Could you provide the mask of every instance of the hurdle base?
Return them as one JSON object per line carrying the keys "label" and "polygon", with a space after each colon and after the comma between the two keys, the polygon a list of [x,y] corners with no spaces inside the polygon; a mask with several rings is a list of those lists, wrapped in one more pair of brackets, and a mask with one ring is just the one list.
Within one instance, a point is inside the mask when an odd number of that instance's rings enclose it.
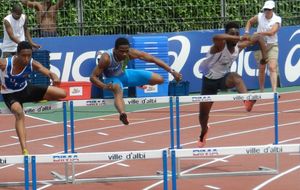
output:
{"label": "hurdle base", "polygon": [[[57,179],[55,180],[49,180],[37,181],[37,185],[53,184],[66,184],[68,183],[64,180],[61,180]],[[23,186],[25,185],[24,181],[17,181],[15,182],[0,182],[0,187],[8,187]],[[29,181],[29,185],[32,186],[32,181]]]}
{"label": "hurdle base", "polygon": [[[159,170],[155,172],[157,173],[155,174],[159,175],[163,175],[163,171]],[[169,170],[167,171],[168,175],[171,175],[172,173],[173,172]]]}
{"label": "hurdle base", "polygon": [[[105,182],[116,182],[131,181],[148,180],[163,180],[163,176],[154,175],[152,176],[137,176],[119,177],[112,177],[98,178],[80,179],[75,179],[73,183],[74,184],[90,183]],[[171,176],[169,175],[168,175],[169,177]]]}
{"label": "hurdle base", "polygon": [[269,168],[265,168],[262,170],[245,171],[227,172],[223,172],[209,173],[205,173],[187,174],[177,174],[177,178],[183,178],[200,177],[215,177],[232,176],[246,176],[263,175],[274,175],[279,173],[279,171],[274,169]]}
{"label": "hurdle base", "polygon": [[52,176],[53,174],[54,180],[61,180],[66,182],[64,183],[72,183],[73,182],[73,178],[74,177],[70,176],[66,178],[66,176],[64,175],[62,175],[54,171],[51,171]]}

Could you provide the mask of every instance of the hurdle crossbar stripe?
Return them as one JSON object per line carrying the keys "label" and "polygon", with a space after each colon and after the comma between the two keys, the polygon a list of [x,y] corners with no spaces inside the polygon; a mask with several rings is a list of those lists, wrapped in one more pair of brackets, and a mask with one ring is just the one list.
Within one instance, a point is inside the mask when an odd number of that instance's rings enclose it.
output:
{"label": "hurdle crossbar stripe", "polygon": [[[140,98],[124,98],[124,101],[126,105],[140,105],[147,104],[164,103],[168,103],[169,101],[169,97],[144,97]],[[74,102],[74,106],[99,106],[112,105],[114,104],[114,100],[112,99],[92,99],[90,100],[75,100]]]}
{"label": "hurdle crossbar stripe", "polygon": [[[147,159],[162,158],[162,156],[163,150],[143,150],[139,151],[135,151],[113,152],[90,153],[56,154],[39,154],[35,155],[36,163],[56,163],[61,162],[59,163],[81,162],[85,162],[106,161],[129,160],[142,160]],[[9,156],[0,156],[0,165],[9,164],[23,164],[24,162],[24,156],[20,155],[13,155]],[[29,163],[30,161],[32,159],[29,159]]]}
{"label": "hurdle crossbar stripe", "polygon": [[190,157],[205,157],[212,156],[233,155],[249,155],[264,154],[285,153],[291,153],[300,152],[300,144],[284,144],[280,145],[263,145],[243,146],[221,147],[204,148],[190,149],[176,149],[171,151],[175,151],[175,155],[177,158]]}
{"label": "hurdle crossbar stripe", "polygon": [[274,93],[247,93],[243,94],[233,94],[215,95],[210,95],[192,96],[179,96],[180,103],[207,102],[226,101],[234,101],[253,100],[272,99],[274,98]]}
{"label": "hurdle crossbar stripe", "polygon": [[[37,103],[37,105],[28,107],[24,107],[24,111],[26,114],[35,113],[39,113],[41,112],[53,110],[62,108],[63,107],[62,102],[58,102],[49,104],[44,105],[46,104],[41,104]],[[0,108],[0,114],[11,114],[11,111],[7,108]]]}

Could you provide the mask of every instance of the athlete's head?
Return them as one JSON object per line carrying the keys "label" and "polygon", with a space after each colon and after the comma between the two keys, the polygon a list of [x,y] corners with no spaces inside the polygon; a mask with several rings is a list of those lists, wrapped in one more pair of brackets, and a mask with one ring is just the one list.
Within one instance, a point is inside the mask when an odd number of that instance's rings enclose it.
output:
{"label": "athlete's head", "polygon": [[124,60],[127,56],[128,58],[128,54],[130,46],[128,39],[122,37],[118,38],[115,42],[115,44],[114,53],[115,55],[118,60],[116,61],[119,61]]}
{"label": "athlete's head", "polygon": [[125,45],[129,46],[129,43],[128,39],[121,37],[119,38],[115,41],[115,48],[117,49],[120,47],[118,46]]}
{"label": "athlete's head", "polygon": [[12,15],[12,16],[15,20],[19,20],[22,14],[22,9],[20,5],[18,4],[14,4],[11,11]]}
{"label": "athlete's head", "polygon": [[29,42],[25,41],[21,41],[23,42],[18,43],[17,50],[17,56],[16,56],[20,64],[27,65],[32,57],[32,47]]}
{"label": "athlete's head", "polygon": [[[228,22],[225,26],[225,33],[231,35],[239,36],[240,35],[239,30],[239,25],[235,22]],[[238,43],[236,42],[234,42],[230,41],[232,42],[226,42],[229,44],[234,46]]]}

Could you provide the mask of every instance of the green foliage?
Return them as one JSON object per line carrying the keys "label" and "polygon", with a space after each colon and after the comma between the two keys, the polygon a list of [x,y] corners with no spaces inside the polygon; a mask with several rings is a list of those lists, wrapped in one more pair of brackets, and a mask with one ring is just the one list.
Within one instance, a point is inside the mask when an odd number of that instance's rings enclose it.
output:
{"label": "green foliage", "polygon": [[[234,20],[239,22],[243,27],[247,20],[259,12],[263,4],[264,0],[223,0],[224,4],[221,4],[222,0],[129,0],[81,0],[83,5],[82,9],[77,7],[78,0],[65,0],[65,6],[59,11],[58,18],[58,31],[61,36],[84,35],[111,34],[134,34],[147,32],[147,33],[187,31],[194,30],[223,28],[225,22]],[[299,15],[300,11],[300,2],[297,0],[276,0],[276,11],[283,19],[283,25],[300,25]],[[25,13],[29,19],[29,27],[31,30],[34,37],[34,32],[37,27],[35,15],[35,11],[24,7]],[[0,0],[1,5],[0,10],[0,15],[3,19],[8,13],[11,8],[12,4],[20,1],[10,1]],[[82,23],[79,15],[82,10]]]}

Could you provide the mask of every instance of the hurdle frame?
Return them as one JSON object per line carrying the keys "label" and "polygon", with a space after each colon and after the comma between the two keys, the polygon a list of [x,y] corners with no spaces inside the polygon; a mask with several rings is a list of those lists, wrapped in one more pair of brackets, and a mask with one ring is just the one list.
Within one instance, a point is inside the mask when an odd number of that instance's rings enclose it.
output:
{"label": "hurdle frame", "polygon": [[[199,148],[193,149],[175,149],[171,150],[171,158],[172,166],[171,164],[172,172],[172,190],[177,190],[177,179],[179,178],[204,177],[232,176],[235,175],[243,176],[256,175],[277,174],[278,171],[274,170],[264,171],[249,171],[227,172],[204,173],[186,174],[181,174],[177,167],[176,162],[177,158],[192,157],[212,157],[218,155],[218,156],[227,155],[254,155],[273,154],[278,155],[282,153],[300,153],[300,144],[284,144],[280,145],[269,145],[247,146],[225,147]],[[255,148],[255,152],[248,151]]]}
{"label": "hurdle frame", "polygon": [[[274,115],[274,145],[278,145],[279,134],[278,125],[278,93],[271,93],[260,93],[260,97],[259,95],[254,93],[236,94],[231,94],[223,95],[221,98],[220,95],[212,95],[190,96],[185,96],[175,97],[176,107],[176,141],[177,141],[176,145],[176,149],[181,149],[180,140],[180,120],[179,113],[180,111],[179,106],[180,102],[186,103],[191,102],[196,102],[219,101],[234,101],[241,100],[239,101],[249,100],[273,99]],[[188,174],[182,175],[181,173],[180,164],[181,158],[176,159],[172,159],[172,168],[176,168],[178,178],[199,177],[220,176],[224,176],[247,175],[272,175],[279,173],[279,153],[275,154],[275,159],[274,168],[272,168],[261,166],[257,170],[247,171],[228,172],[208,173],[204,173],[196,175],[194,174]],[[174,102],[172,96],[170,101]],[[171,157],[173,157],[173,152],[171,152]],[[174,105],[170,103],[170,107]],[[175,128],[171,128],[172,131]],[[172,178],[174,177],[172,174]],[[175,133],[171,132],[173,134]],[[172,116],[173,118],[173,113]],[[193,159],[195,158],[190,158]]]}
{"label": "hurdle frame", "polygon": [[[29,106],[24,107],[24,111],[26,114],[31,113],[40,113],[44,111],[48,111],[56,109],[63,109],[63,123],[64,145],[64,153],[68,153],[68,142],[67,138],[68,134],[67,125],[67,101],[59,101],[61,102],[49,103],[39,103]],[[0,187],[22,186],[25,185],[23,186],[33,183],[29,181],[29,166],[32,160],[32,157],[30,156],[17,155],[7,156],[0,155],[0,158],[4,159],[8,158],[7,159],[11,160],[11,162],[9,161],[5,164],[23,164],[24,168],[24,181],[1,182],[0,183]],[[57,179],[59,180],[46,180],[45,183],[61,184],[68,183],[68,181],[67,180],[63,180]],[[0,108],[0,113],[3,114],[11,114],[10,110],[7,108]],[[65,175],[68,175],[68,167],[66,162],[65,167]],[[32,176],[35,177],[37,176]]]}
{"label": "hurdle frame", "polygon": [[[167,150],[161,149],[163,150],[146,150],[134,151],[112,152],[86,153],[71,153],[67,154],[47,155],[39,155],[31,156],[32,172],[32,187],[36,187],[36,173],[36,163],[54,163],[55,157],[60,157],[67,158],[60,161],[59,163],[63,163],[62,162],[75,164],[81,162],[109,161],[107,160],[114,161],[137,160],[152,159],[162,159],[163,175],[136,176],[118,177],[89,178],[87,179],[75,179],[75,171],[73,170],[70,182],[74,184],[86,183],[101,182],[114,182],[127,181],[150,180],[163,180],[164,190],[168,190],[168,184],[167,159],[168,155]],[[140,154],[145,154],[145,158],[128,158],[127,155],[134,154]],[[110,160],[109,155],[113,155],[118,153],[118,158]],[[25,182],[25,184],[29,184],[31,182]],[[94,157],[92,159],[87,157]],[[29,179],[28,177],[25,179]],[[46,181],[42,181],[42,183]],[[121,158],[120,160],[119,155]]]}

